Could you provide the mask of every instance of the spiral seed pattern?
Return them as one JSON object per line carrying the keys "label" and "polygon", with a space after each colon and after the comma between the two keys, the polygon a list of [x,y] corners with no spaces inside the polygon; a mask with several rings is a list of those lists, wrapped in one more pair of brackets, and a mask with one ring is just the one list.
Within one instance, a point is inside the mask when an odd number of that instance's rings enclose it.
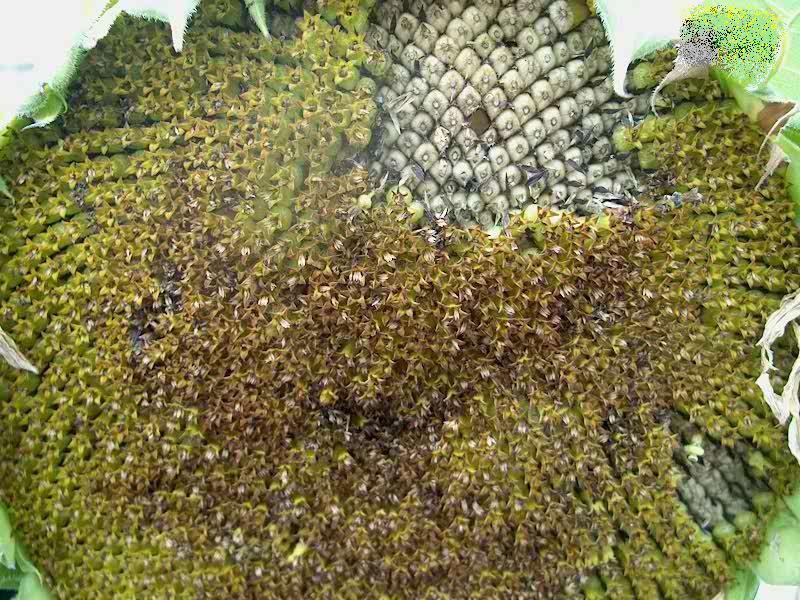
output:
{"label": "spiral seed pattern", "polygon": [[381,122],[379,158],[370,166],[372,174],[378,179],[388,172],[402,179],[428,207],[446,207],[447,214],[461,225],[489,227],[503,220],[510,210],[520,210],[531,204],[574,210],[586,214],[601,212],[614,195],[623,197],[637,188],[627,161],[614,159],[610,138],[625,116],[646,113],[648,105],[645,96],[623,101],[614,97],[609,76],[610,51],[600,20],[586,17],[574,2],[563,0],[487,0],[436,2],[389,0],[375,10],[367,42],[391,55],[394,63],[376,98],[388,117]]}

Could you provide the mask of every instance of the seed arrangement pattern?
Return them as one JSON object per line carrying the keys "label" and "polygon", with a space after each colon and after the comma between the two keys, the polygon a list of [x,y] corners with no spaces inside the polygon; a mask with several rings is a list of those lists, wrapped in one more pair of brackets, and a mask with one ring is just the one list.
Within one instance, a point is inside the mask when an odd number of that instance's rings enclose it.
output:
{"label": "seed arrangement pattern", "polygon": [[389,114],[381,131],[382,154],[371,168],[376,178],[385,172],[399,175],[435,215],[447,211],[459,224],[489,226],[505,219],[510,209],[519,209],[531,204],[575,209],[584,214],[600,212],[611,195],[620,200],[637,185],[627,160],[615,158],[610,138],[622,119],[647,112],[647,97],[641,96],[619,103],[614,95],[609,74],[610,51],[601,23],[581,3],[564,0],[492,0],[406,3],[396,0],[380,4],[367,36],[370,44],[387,52],[395,59],[377,99]]}

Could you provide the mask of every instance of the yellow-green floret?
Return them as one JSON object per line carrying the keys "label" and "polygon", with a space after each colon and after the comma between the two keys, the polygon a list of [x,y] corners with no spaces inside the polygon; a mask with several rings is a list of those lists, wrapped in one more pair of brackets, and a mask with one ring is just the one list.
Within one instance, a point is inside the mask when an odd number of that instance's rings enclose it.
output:
{"label": "yellow-green floret", "polygon": [[61,130],[26,131],[6,149],[0,164],[17,200],[0,197],[0,321],[41,375],[0,367],[0,496],[57,598],[115,598],[523,598],[708,599],[758,550],[763,521],[800,473],[754,382],[761,365],[753,345],[767,316],[800,282],[793,211],[781,178],[754,192],[761,165],[746,163],[757,151],[761,136],[745,117],[720,99],[683,106],[675,116],[647,121],[624,141],[655,157],[654,196],[697,188],[700,196],[592,219],[540,209],[512,217],[506,232],[496,237],[442,223],[415,233],[399,193],[369,207],[358,198],[375,190],[364,169],[348,161],[369,143],[377,109],[372,97],[387,62],[364,43],[362,22],[348,3],[307,4],[292,33],[266,41],[236,1],[203,3],[180,55],[173,55],[165,26],[126,20],[88,56]]}

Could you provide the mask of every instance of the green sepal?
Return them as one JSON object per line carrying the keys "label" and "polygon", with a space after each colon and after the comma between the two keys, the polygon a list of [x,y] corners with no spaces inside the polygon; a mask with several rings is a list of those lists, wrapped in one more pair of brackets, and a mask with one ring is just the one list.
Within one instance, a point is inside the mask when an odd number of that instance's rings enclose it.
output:
{"label": "green sepal", "polygon": [[55,600],[54,597],[39,578],[34,573],[29,573],[24,576],[20,582],[18,593],[15,600]]}
{"label": "green sepal", "polygon": [[725,591],[724,600],[753,600],[758,592],[760,585],[760,581],[756,574],[749,568],[742,568],[737,571],[734,580],[729,588]]}
{"label": "green sepal", "polygon": [[753,565],[753,571],[762,581],[774,585],[800,585],[800,539],[800,522],[789,509],[785,509],[778,513],[772,522],[768,526],[764,544],[758,559]]}
{"label": "green sepal", "polygon": [[29,556],[25,547],[21,542],[17,541],[15,545],[15,558],[18,569],[22,574],[34,574],[41,582],[42,580],[41,571],[34,565]]}
{"label": "green sepal", "polygon": [[0,565],[4,566],[13,571],[16,567],[15,558],[16,554],[15,545],[15,541],[13,537],[13,532],[10,519],[4,506],[0,503]]}
{"label": "green sepal", "polygon": [[36,107],[29,115],[35,122],[23,128],[23,131],[32,128],[43,127],[53,122],[62,114],[66,112],[68,107],[66,101],[61,93],[52,87],[45,85],[41,93],[39,101],[36,103]]}

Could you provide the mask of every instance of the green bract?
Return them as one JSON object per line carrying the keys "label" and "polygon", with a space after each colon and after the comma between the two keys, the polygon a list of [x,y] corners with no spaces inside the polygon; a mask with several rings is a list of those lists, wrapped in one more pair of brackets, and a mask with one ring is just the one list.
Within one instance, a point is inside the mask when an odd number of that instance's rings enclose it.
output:
{"label": "green bract", "polygon": [[768,527],[764,545],[758,560],[752,566],[753,570],[761,580],[774,585],[800,585],[800,522],[790,510],[783,510],[777,514]]}
{"label": "green bract", "polygon": [[0,565],[12,570],[16,567],[15,558],[16,554],[15,547],[15,541],[13,537],[11,523],[5,507],[0,504]]}
{"label": "green bract", "polygon": [[256,24],[261,32],[267,39],[271,38],[266,21],[266,0],[245,0],[245,3],[253,20]]}
{"label": "green bract", "polygon": [[757,575],[749,568],[739,569],[736,575],[734,581],[724,594],[724,600],[752,600],[755,598],[759,588],[759,580]]}
{"label": "green bract", "polygon": [[43,582],[41,574],[32,562],[22,544],[15,540],[9,516],[4,506],[0,502],[0,590],[6,590],[19,591],[14,600],[52,600],[50,593]]}
{"label": "green bract", "polygon": [[42,583],[40,577],[33,573],[27,573],[22,577],[20,581],[17,595],[15,600],[54,600],[54,596],[50,592]]}

